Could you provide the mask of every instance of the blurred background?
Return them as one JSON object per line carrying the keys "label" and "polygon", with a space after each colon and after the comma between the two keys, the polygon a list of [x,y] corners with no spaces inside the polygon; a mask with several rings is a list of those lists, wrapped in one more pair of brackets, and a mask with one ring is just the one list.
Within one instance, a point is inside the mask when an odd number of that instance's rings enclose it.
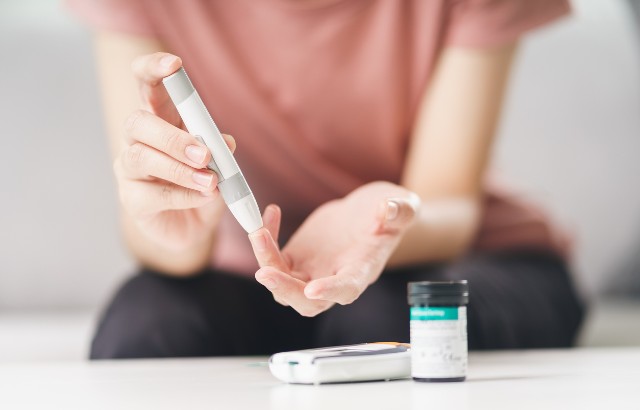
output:
{"label": "blurred background", "polygon": [[[64,12],[58,1],[2,0],[0,7],[0,111],[6,144],[0,151],[0,182],[3,189],[0,204],[0,360],[78,360],[85,357],[96,314],[118,284],[136,267],[120,241],[116,197],[94,69],[90,32]],[[519,188],[520,192],[544,204],[576,238],[574,264],[578,283],[593,305],[579,342],[585,346],[640,345],[640,0],[574,0],[574,16],[529,35],[522,43],[506,104],[493,166],[497,174]]]}

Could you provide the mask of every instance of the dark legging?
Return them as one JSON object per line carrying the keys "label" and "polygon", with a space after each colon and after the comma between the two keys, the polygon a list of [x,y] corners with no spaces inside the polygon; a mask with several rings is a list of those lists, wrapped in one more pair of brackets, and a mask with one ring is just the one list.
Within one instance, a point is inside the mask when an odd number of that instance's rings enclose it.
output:
{"label": "dark legging", "polygon": [[351,305],[334,307],[314,318],[303,318],[292,309],[276,303],[269,292],[252,278],[212,271],[206,271],[190,278],[174,278],[145,270],[128,280],[118,291],[102,317],[92,344],[91,359],[241,355],[264,355],[287,350],[378,341],[409,341],[409,325],[406,286],[408,281],[468,279],[469,283],[468,332],[470,350],[567,347],[572,345],[584,313],[583,305],[577,296],[565,264],[553,255],[537,251],[473,254],[455,263],[408,268],[386,272]]}

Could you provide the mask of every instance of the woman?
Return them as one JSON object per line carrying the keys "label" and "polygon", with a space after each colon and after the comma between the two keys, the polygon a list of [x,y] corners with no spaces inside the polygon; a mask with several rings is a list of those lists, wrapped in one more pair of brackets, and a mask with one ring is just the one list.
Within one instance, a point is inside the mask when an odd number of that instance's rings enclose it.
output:
{"label": "woman", "polygon": [[[484,181],[503,95],[518,38],[528,30],[569,12],[565,0],[406,0],[313,0],[169,1],[69,1],[70,8],[95,27],[97,56],[127,244],[144,269],[119,290],[101,320],[91,351],[92,358],[266,354],[274,351],[381,340],[408,340],[406,282],[415,280],[466,279],[470,280],[469,341],[471,349],[571,346],[583,313],[572,284],[560,244],[546,220],[538,212],[486,187]],[[264,212],[265,227],[247,237],[223,206],[216,187],[216,175],[205,168],[211,156],[184,128],[160,81],[183,64],[220,128],[238,138],[237,159],[261,205],[268,204]],[[227,135],[227,144],[234,150],[237,142]]]}

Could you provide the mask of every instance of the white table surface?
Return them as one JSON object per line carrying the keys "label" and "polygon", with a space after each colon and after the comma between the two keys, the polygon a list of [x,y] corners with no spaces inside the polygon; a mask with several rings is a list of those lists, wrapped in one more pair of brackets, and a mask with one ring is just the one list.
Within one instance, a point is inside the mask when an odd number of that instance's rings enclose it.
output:
{"label": "white table surface", "polygon": [[415,382],[411,380],[315,386],[291,385],[282,384],[271,376],[267,367],[256,365],[262,358],[231,358],[42,363],[10,363],[0,365],[0,409],[46,408],[67,409],[303,409],[492,409],[640,409],[640,348],[590,349],[489,353],[473,353],[470,357],[469,375],[467,382],[439,384]]}

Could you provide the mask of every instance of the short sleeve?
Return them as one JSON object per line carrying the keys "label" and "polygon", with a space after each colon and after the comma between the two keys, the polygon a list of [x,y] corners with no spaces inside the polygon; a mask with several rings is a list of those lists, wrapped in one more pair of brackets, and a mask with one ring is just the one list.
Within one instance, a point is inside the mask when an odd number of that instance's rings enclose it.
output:
{"label": "short sleeve", "polygon": [[516,40],[526,32],[541,26],[569,13],[570,7],[568,0],[449,0],[449,26],[446,36],[446,45],[451,45],[469,47],[484,47],[495,46],[508,43]]}
{"label": "short sleeve", "polygon": [[65,0],[64,4],[70,12],[86,24],[95,29],[100,29],[150,37],[156,34],[144,2],[140,0]]}

